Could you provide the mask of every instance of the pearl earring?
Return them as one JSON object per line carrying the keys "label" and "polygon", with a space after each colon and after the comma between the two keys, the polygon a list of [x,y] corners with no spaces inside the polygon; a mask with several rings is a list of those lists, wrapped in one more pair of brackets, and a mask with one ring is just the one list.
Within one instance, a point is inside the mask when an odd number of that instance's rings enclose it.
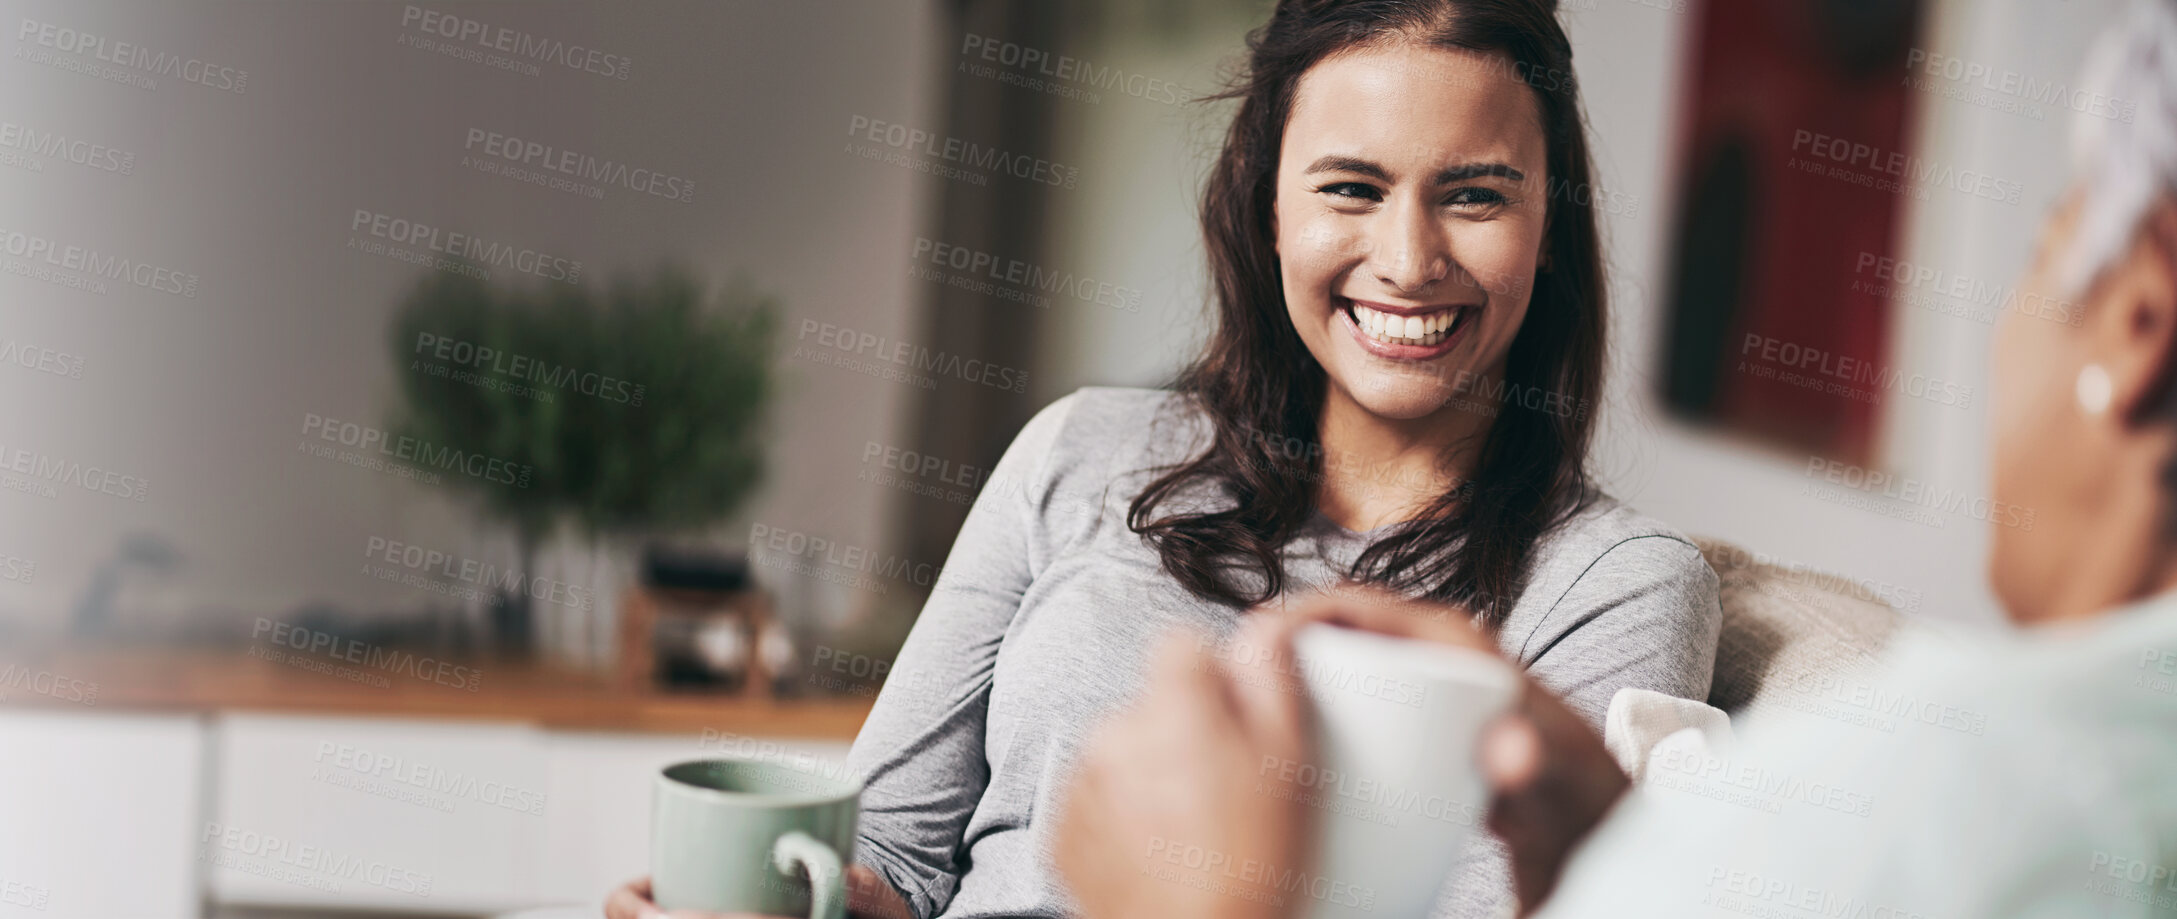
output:
{"label": "pearl earring", "polygon": [[2076,396],[2081,407],[2088,415],[2099,415],[2108,409],[2112,398],[2113,384],[2107,371],[2100,364],[2089,364],[2081,369],[2076,382]]}

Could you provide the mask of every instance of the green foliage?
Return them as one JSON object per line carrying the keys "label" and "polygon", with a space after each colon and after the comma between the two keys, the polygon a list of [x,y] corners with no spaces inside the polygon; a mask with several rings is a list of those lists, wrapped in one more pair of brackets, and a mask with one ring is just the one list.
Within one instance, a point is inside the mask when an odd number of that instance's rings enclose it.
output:
{"label": "green foliage", "polygon": [[601,290],[556,284],[542,290],[504,288],[454,274],[433,272],[420,279],[404,300],[389,333],[402,400],[392,425],[394,432],[532,467],[528,488],[454,473],[445,482],[470,489],[489,513],[508,523],[531,546],[563,521],[572,521],[593,536],[694,529],[731,517],[762,479],[764,413],[775,385],[772,348],[778,321],[777,303],[738,279],[707,306],[703,285],[688,272],[667,266],[645,277],[617,277]]}

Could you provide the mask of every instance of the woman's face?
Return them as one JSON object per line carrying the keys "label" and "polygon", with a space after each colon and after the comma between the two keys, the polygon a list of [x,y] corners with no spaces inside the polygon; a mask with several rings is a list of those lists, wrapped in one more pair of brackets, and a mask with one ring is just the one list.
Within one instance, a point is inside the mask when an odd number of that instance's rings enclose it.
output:
{"label": "woman's face", "polygon": [[2056,261],[2070,246],[2075,232],[2076,200],[2064,202],[2044,224],[2034,262],[2015,293],[2021,303],[2037,308],[2008,311],[1997,324],[1992,351],[1991,423],[1995,452],[1991,473],[1991,497],[2018,512],[2005,511],[1991,531],[1990,574],[1992,588],[2014,618],[2031,622],[2052,605],[2052,593],[2063,585],[2081,523],[2064,512],[2095,488],[2100,464],[2082,461],[2099,443],[2074,393],[2079,369],[2091,362],[2086,331],[2065,321],[2052,321],[2034,313],[2048,304],[2065,304],[2060,317],[2067,320],[2085,304],[2066,303],[2054,279]]}
{"label": "woman's face", "polygon": [[1300,79],[1282,141],[1275,191],[1275,232],[1287,308],[1298,333],[1335,387],[1375,416],[1409,420],[1433,414],[1478,378],[1499,374],[1529,303],[1547,217],[1546,145],[1538,101],[1502,55],[1429,48],[1402,42],[1340,54],[1315,65]]}

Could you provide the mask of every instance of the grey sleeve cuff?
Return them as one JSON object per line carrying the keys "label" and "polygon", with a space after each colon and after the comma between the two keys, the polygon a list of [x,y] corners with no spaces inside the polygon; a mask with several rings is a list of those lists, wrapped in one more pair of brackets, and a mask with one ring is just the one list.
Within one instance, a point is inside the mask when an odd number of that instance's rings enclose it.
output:
{"label": "grey sleeve cuff", "polygon": [[915,882],[913,873],[902,863],[885,855],[879,846],[866,835],[857,839],[857,862],[873,870],[890,885],[906,903],[916,919],[931,919],[948,904],[957,888],[957,877],[950,874],[936,875],[923,882]]}

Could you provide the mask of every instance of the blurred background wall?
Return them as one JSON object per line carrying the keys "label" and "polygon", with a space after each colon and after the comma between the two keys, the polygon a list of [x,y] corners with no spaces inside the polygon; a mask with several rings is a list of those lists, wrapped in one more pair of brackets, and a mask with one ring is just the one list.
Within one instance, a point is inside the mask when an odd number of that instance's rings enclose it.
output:
{"label": "blurred background wall", "polygon": [[[1823,500],[1806,454],[1754,450],[1660,418],[1653,395],[1658,358],[1656,304],[1674,148],[1667,128],[1687,19],[1638,4],[1599,0],[1570,18],[1604,179],[1640,202],[1638,213],[1613,216],[1609,228],[1618,271],[1612,282],[1618,313],[1613,409],[1599,468],[1621,496],[1693,533],[1729,539],[1751,551],[1847,574],[1929,616],[1993,622],[1997,612],[1983,582],[1988,523],[1955,514],[1937,514],[1940,528]],[[2039,221],[2062,189],[2069,113],[2043,104],[2034,117],[1915,90],[1914,153],[1931,161],[2021,184],[2021,200],[2012,205],[1944,188],[1908,205],[1901,259],[1986,285],[2013,285],[2028,261]],[[1985,496],[1986,400],[1994,371],[1987,362],[1989,323],[1952,314],[1965,303],[1916,291],[1910,301],[1893,305],[1890,366],[1969,386],[1976,398],[1966,409],[1908,397],[1884,400],[1874,462],[1895,475]],[[2089,42],[2116,3],[2050,4],[1932,3],[1920,49],[2061,84],[2073,83]],[[1961,87],[1936,79],[1937,90]]]}
{"label": "blurred background wall", "polygon": [[[309,414],[384,428],[398,390],[387,327],[404,291],[427,271],[349,247],[374,238],[353,220],[362,209],[580,263],[585,283],[675,260],[717,285],[740,273],[787,305],[780,390],[768,433],[772,473],[742,516],[785,520],[852,545],[877,545],[890,509],[880,500],[838,500],[869,442],[899,442],[914,389],[791,356],[803,319],[894,339],[908,336],[920,293],[903,269],[932,192],[917,173],[841,153],[853,117],[928,123],[942,110],[936,71],[944,47],[933,3],[660,3],[612,9],[568,2],[427,10],[615,56],[627,78],[549,64],[506,69],[411,45],[438,37],[409,4],[86,4],[9,2],[10,36],[25,22],[59,26],[233,69],[245,78],[231,91],[160,76],[153,90],[14,59],[0,90],[7,121],[132,153],[128,175],[48,159],[0,177],[0,207],[10,231],[170,267],[201,279],[187,298],[110,282],[102,295],[13,275],[5,280],[7,338],[81,357],[79,379],[25,369],[0,392],[0,444],[137,475],[150,483],[141,501],[70,489],[53,498],[8,492],[6,539],[39,568],[0,601],[6,622],[29,631],[57,629],[128,534],[145,533],[173,547],[171,568],[132,572],[121,618],[143,627],[172,628],[179,620],[278,614],[311,603],[390,608],[415,605],[418,590],[357,574],[372,536],[510,564],[508,535],[481,522],[463,491],[425,486],[301,453]],[[613,161],[692,183],[685,200],[614,185],[599,198],[481,171],[492,161],[476,131]],[[556,573],[613,592],[578,550]],[[556,282],[502,268],[498,279],[546,289]],[[74,61],[30,36],[12,44]]]}
{"label": "blurred background wall", "polygon": [[[532,76],[401,44],[424,33],[397,6],[199,3],[154,10],[18,0],[16,22],[54,23],[228,66],[248,75],[239,93],[169,78],[152,90],[18,60],[0,102],[21,126],[93,141],[133,157],[127,175],[50,159],[0,182],[11,232],[163,266],[200,279],[190,297],[108,282],[104,294],[9,276],[9,338],[79,358],[79,378],[25,369],[0,398],[7,447],[141,477],[148,496],[7,493],[16,554],[37,562],[37,576],[0,597],[0,622],[32,631],[57,627],[133,533],[171,547],[172,564],[123,577],[124,621],[252,615],[315,603],[400,605],[415,590],[352,573],[373,536],[511,560],[508,534],[480,524],[458,489],[423,487],[297,452],[311,416],[382,426],[396,388],[385,324],[417,269],[349,247],[358,210],[441,227],[578,261],[586,281],[680,260],[715,285],[742,274],[785,305],[767,481],[715,541],[743,544],[751,521],[935,564],[965,505],[857,481],[867,450],[913,449],[917,430],[974,397],[991,402],[950,464],[985,468],[1031,410],[1083,384],[1160,385],[1200,346],[1207,316],[1193,202],[1229,109],[1197,98],[1216,90],[1261,5],[1233,0],[1053,5],[1055,50],[1146,77],[1141,94],[1077,86],[1052,94],[1005,82],[983,52],[1021,37],[987,33],[933,4],[644,4],[607,15],[575,3],[490,8],[493,20],[538,36],[571,36],[630,61],[629,80],[558,67]],[[1696,19],[1682,4],[1575,0],[1564,5],[1594,131],[1613,271],[1615,358],[1597,470],[1617,494],[1689,531],[1933,597],[1928,614],[1979,620],[1991,612],[1978,572],[1986,535],[1975,519],[1911,522],[1808,495],[1807,456],[1714,437],[1657,411],[1658,304],[1670,226],[1683,50]],[[2015,205],[1956,193],[1908,203],[1903,259],[1998,285],[2012,280],[2061,170],[2062,109],[2030,117],[1919,92],[1912,129],[1922,156],[2019,180],[2027,195]],[[1047,115],[1045,159],[1078,172],[1076,187],[1043,189],[1004,175],[993,190],[841,151],[862,119],[931,131],[948,122],[947,89],[966,87]],[[2060,6],[1934,4],[1923,44],[2052,80],[2069,80],[2102,3]],[[1984,490],[1982,411],[1893,398],[1880,411],[1876,466],[1967,493]],[[948,377],[900,382],[813,360],[843,334],[941,350],[951,329],[1010,311],[1033,319],[977,355],[1025,386]],[[474,131],[585,153],[688,180],[695,193],[684,202],[615,187],[599,199],[484,172]],[[1958,381],[1986,399],[1986,323],[1903,305],[1893,311],[1892,364]],[[1107,284],[1113,304],[1042,292],[1034,304],[962,289],[930,274],[938,246],[960,247]],[[1040,216],[1031,235],[988,226],[945,235],[945,201],[978,193]],[[611,599],[614,567],[569,544],[550,565]],[[875,601],[811,583],[804,606],[831,625]],[[941,521],[919,537],[903,520]],[[983,313],[955,323],[949,303]]]}

